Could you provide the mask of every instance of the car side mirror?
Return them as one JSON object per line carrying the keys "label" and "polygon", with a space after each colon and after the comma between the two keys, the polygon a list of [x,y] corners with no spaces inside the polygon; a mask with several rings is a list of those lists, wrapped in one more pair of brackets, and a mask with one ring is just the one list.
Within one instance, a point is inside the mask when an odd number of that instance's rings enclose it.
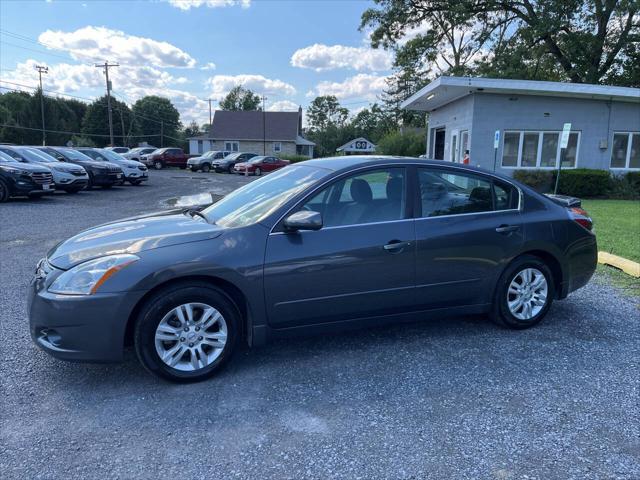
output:
{"label": "car side mirror", "polygon": [[323,222],[321,214],[318,212],[306,210],[302,210],[292,214],[285,219],[283,223],[286,230],[291,232],[303,230],[320,230],[323,226]]}

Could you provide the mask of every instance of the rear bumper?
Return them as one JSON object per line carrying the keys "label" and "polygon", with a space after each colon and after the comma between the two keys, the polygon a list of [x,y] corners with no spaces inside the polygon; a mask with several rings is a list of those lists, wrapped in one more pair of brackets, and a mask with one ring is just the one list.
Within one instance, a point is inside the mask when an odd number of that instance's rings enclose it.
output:
{"label": "rear bumper", "polygon": [[558,298],[565,298],[569,294],[585,286],[590,280],[594,274],[597,266],[598,251],[596,237],[592,233],[587,236],[584,236],[574,242],[569,248],[566,253],[567,265],[567,270],[562,283],[559,287],[558,292]]}

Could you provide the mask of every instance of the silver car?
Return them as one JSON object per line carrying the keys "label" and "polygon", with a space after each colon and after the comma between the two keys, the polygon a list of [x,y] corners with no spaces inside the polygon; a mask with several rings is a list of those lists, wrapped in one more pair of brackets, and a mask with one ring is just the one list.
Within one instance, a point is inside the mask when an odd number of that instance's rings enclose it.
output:
{"label": "silver car", "polygon": [[121,167],[124,174],[124,181],[126,181],[133,185],[138,185],[148,180],[148,168],[140,162],[129,160],[109,149],[89,148],[78,148],[77,150],[95,160],[102,161],[108,161],[116,164]]}

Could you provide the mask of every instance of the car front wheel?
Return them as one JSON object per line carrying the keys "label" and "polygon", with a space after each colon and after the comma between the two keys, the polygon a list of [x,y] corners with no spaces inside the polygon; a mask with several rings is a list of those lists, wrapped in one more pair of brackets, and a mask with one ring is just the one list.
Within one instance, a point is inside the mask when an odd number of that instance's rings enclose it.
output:
{"label": "car front wheel", "polygon": [[5,183],[1,180],[0,181],[0,204],[1,202],[5,202],[8,200],[9,196],[9,190]]}
{"label": "car front wheel", "polygon": [[210,171],[210,166],[208,163],[204,163],[201,168],[202,172],[207,173]]}
{"label": "car front wheel", "polygon": [[525,255],[516,259],[505,271],[499,280],[491,316],[494,321],[509,328],[518,329],[525,329],[536,325],[542,321],[551,306],[555,293],[555,287],[552,273],[547,264],[537,257]]}
{"label": "car front wheel", "polygon": [[137,356],[145,368],[154,374],[168,380],[181,383],[194,382],[204,380],[215,374],[230,357],[234,349],[240,322],[237,310],[225,293],[214,287],[203,283],[190,283],[160,292],[149,300],[141,310],[135,330],[134,340]]}
{"label": "car front wheel", "polygon": [[159,170],[163,168],[163,163],[160,161],[155,161],[154,164],[154,168],[157,170]]}

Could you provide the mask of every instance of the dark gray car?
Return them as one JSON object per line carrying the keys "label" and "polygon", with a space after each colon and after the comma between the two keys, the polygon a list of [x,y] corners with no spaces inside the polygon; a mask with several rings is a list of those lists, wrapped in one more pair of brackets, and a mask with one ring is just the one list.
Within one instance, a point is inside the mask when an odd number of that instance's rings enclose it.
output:
{"label": "dark gray car", "polygon": [[35,343],[57,358],[82,361],[119,361],[127,344],[133,343],[140,361],[149,371],[173,381],[194,381],[209,377],[228,359],[240,341],[256,346],[276,337],[447,315],[489,314],[497,322],[515,329],[533,326],[542,320],[554,299],[561,299],[588,282],[596,267],[597,248],[589,217],[575,204],[562,205],[510,179],[475,168],[435,161],[397,158],[345,157],[304,162],[288,166],[241,188],[202,211],[176,211],[128,219],[86,230],[53,248],[39,264],[29,295],[30,330]]}

